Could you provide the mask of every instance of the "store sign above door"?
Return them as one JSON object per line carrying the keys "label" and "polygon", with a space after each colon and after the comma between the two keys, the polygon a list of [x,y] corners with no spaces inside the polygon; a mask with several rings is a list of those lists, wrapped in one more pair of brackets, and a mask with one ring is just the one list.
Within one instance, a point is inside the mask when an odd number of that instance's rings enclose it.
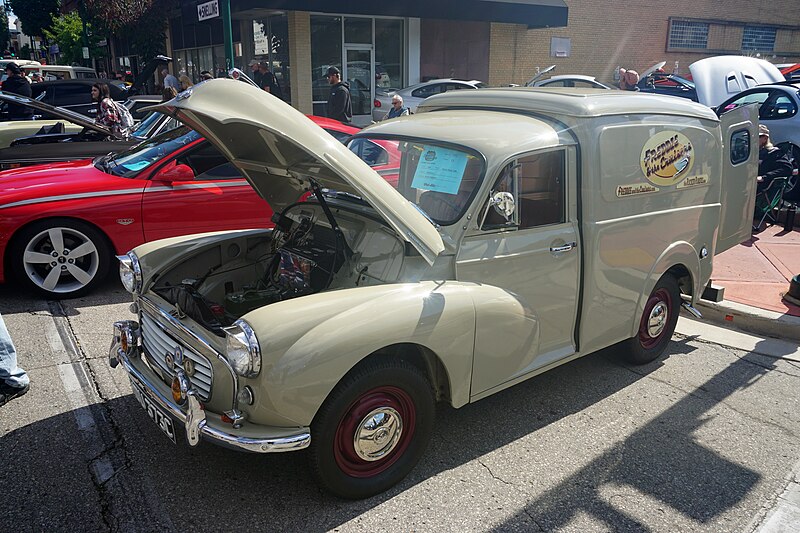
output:
{"label": "store sign above door", "polygon": [[203,21],[209,19],[214,18],[219,16],[219,5],[218,0],[211,0],[211,1],[200,4],[197,5],[197,9],[198,21]]}

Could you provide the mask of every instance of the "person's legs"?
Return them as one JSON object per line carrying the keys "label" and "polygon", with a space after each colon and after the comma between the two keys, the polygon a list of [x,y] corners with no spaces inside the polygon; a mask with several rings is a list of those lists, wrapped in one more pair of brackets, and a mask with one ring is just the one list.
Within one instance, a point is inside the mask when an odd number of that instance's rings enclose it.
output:
{"label": "person's legs", "polygon": [[27,373],[17,365],[16,351],[9,333],[3,320],[2,315],[0,315],[0,384],[4,384],[16,388],[25,388],[29,383],[29,379]]}

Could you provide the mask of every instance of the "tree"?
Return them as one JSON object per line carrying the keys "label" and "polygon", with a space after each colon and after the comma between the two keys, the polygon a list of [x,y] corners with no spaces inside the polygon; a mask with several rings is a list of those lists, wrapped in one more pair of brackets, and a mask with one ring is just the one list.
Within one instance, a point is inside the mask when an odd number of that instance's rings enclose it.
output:
{"label": "tree", "polygon": [[60,0],[10,0],[10,6],[15,15],[19,18],[22,24],[22,32],[31,36],[44,36],[44,30],[51,25],[53,16],[57,15],[60,7]]}
{"label": "tree", "polygon": [[88,15],[92,21],[95,28],[109,35],[125,35],[129,42],[133,52],[147,59],[164,52],[165,36],[168,25],[168,13],[177,7],[177,0],[83,0]]}
{"label": "tree", "polygon": [[[44,35],[50,42],[58,45],[61,58],[61,62],[66,64],[79,63],[83,60],[82,49],[84,45],[82,32],[83,28],[83,23],[78,13],[72,12],[58,17],[53,17],[52,24],[49,29],[44,29]],[[99,38],[90,34],[89,39],[89,44],[91,57],[98,57],[104,55],[104,50],[97,45]]]}
{"label": "tree", "polygon": [[0,3],[0,52],[7,50],[9,48],[10,38],[8,15],[7,16],[5,5]]}

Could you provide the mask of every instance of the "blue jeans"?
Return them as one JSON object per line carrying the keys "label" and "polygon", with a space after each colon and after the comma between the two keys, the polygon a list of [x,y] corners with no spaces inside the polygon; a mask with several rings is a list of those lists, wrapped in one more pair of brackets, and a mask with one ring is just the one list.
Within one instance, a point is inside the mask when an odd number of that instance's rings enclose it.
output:
{"label": "blue jeans", "polygon": [[29,383],[29,379],[27,373],[17,366],[17,362],[16,351],[8,331],[3,320],[2,315],[0,315],[0,379],[8,385],[15,387],[23,387]]}

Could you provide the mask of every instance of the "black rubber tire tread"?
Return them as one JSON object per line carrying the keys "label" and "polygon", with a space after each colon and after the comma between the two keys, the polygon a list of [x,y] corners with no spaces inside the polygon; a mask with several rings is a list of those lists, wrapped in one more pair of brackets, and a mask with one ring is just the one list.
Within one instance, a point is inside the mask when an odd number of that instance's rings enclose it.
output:
{"label": "black rubber tire tread", "polygon": [[[363,499],[383,492],[401,481],[416,465],[424,453],[433,431],[435,412],[435,396],[429,380],[425,373],[411,363],[386,356],[378,356],[359,364],[339,382],[318,411],[311,425],[311,444],[309,448],[309,462],[311,470],[318,483],[325,489],[336,496],[347,499]],[[402,457],[385,471],[371,478],[355,478],[344,473],[336,464],[333,451],[336,429],[348,406],[367,391],[380,386],[400,387],[407,392],[414,402],[416,410],[416,425],[414,437]]]}
{"label": "black rubber tire tread", "polygon": [[[10,261],[6,264],[10,264],[15,279],[33,291],[50,299],[62,299],[79,297],[90,292],[100,283],[105,280],[109,272],[112,253],[107,237],[100,231],[93,226],[80,220],[65,218],[51,218],[34,222],[15,235],[11,245],[8,249]],[[77,290],[67,293],[58,293],[45,290],[39,287],[30,280],[26,274],[23,262],[24,250],[28,243],[34,236],[42,231],[55,227],[62,227],[76,230],[87,236],[94,244],[98,252],[98,269],[94,277],[88,284]]]}
{"label": "black rubber tire tread", "polygon": [[648,298],[661,288],[666,288],[672,299],[673,305],[669,311],[670,315],[662,337],[656,345],[649,349],[644,348],[638,339],[638,329],[643,317],[639,317],[637,321],[637,332],[634,337],[621,343],[621,356],[625,362],[636,365],[642,365],[654,361],[662,355],[670,341],[676,326],[682,302],[679,285],[675,277],[670,274],[664,274],[656,284]]}

